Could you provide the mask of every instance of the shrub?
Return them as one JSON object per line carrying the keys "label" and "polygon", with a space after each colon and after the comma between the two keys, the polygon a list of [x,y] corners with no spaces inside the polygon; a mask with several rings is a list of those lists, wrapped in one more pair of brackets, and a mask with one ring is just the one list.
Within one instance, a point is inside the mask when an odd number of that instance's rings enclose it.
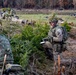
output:
{"label": "shrub", "polygon": [[12,37],[11,38],[11,43],[12,47],[15,60],[15,63],[18,63],[24,66],[24,67],[28,65],[29,59],[33,54],[35,54],[39,57],[36,58],[39,58],[44,59],[45,58],[44,53],[41,49],[42,49],[41,45],[40,44],[40,40],[41,42],[42,38],[46,37],[49,29],[49,26],[48,25],[44,25],[38,24],[36,25],[35,26],[35,27],[30,26],[26,26],[22,29],[21,34],[17,34]]}
{"label": "shrub", "polygon": [[10,12],[11,10],[11,8],[3,8],[2,10],[3,12],[7,11]]}
{"label": "shrub", "polygon": [[68,32],[72,29],[71,28],[67,22],[65,22],[61,25],[65,27]]}

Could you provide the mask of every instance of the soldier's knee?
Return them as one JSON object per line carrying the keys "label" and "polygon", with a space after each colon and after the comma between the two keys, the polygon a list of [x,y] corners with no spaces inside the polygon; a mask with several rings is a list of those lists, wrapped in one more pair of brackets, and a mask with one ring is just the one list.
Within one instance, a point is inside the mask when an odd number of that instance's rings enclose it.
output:
{"label": "soldier's knee", "polygon": [[52,48],[52,44],[48,41],[47,42],[46,40],[45,45],[47,48]]}

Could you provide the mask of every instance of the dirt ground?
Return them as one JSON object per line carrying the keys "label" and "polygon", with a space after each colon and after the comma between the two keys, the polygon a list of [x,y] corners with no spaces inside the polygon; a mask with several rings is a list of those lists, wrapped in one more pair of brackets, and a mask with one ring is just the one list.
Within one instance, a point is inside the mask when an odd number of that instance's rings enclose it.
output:
{"label": "dirt ground", "polygon": [[[66,72],[65,70],[66,74],[66,75],[76,75],[76,28],[72,28],[71,32],[70,33],[71,36],[68,38],[67,43],[67,50],[61,53],[60,56],[61,61],[61,65],[64,65],[66,68]],[[72,74],[70,74],[70,73],[71,73]]]}

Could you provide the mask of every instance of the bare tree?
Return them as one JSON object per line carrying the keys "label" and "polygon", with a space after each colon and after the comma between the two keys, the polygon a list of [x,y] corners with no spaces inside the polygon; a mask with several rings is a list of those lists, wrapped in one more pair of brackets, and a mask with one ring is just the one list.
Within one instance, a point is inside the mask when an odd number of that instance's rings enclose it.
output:
{"label": "bare tree", "polygon": [[56,9],[59,5],[61,7],[59,8],[67,7],[71,5],[74,5],[76,9],[76,0],[0,0],[0,6],[3,7],[3,6],[6,7],[11,7],[24,8],[35,8],[33,7],[40,8],[51,8],[49,7],[54,8]]}
{"label": "bare tree", "polygon": [[8,3],[7,4],[8,0],[3,0],[3,4],[5,8],[6,7]]}

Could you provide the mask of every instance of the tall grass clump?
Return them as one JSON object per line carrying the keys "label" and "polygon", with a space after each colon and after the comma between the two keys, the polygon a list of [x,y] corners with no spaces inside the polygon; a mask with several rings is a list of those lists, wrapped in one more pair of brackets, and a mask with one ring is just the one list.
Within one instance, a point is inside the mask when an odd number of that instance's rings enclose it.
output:
{"label": "tall grass clump", "polygon": [[68,33],[71,29],[71,28],[67,22],[66,21],[61,25],[64,26],[66,29]]}

